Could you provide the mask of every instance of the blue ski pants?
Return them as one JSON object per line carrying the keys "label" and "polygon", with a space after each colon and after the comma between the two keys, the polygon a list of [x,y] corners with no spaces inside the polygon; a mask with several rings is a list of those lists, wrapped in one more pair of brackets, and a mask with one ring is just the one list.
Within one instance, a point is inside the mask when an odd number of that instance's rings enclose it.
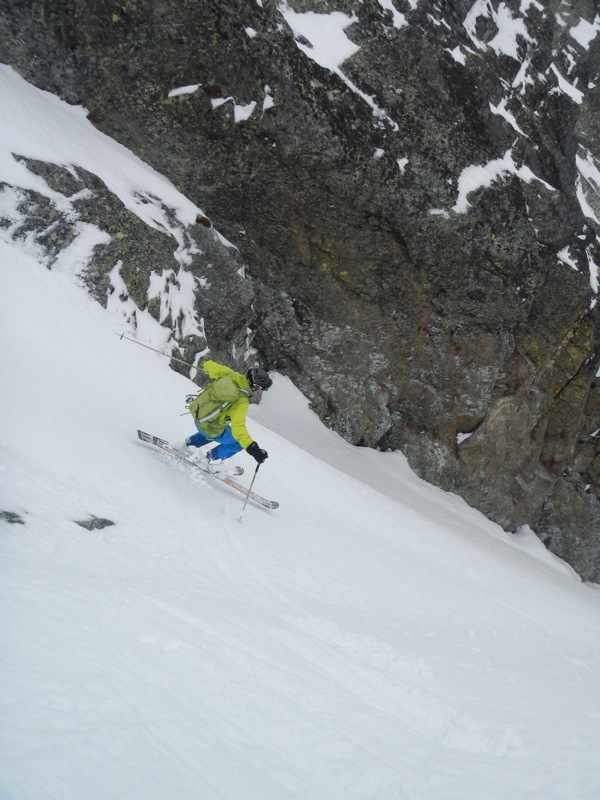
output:
{"label": "blue ski pants", "polygon": [[221,435],[212,438],[200,431],[190,437],[186,441],[186,445],[201,448],[212,442],[219,442],[219,445],[210,452],[211,459],[220,459],[224,460],[231,457],[243,449],[239,442],[234,438],[229,424]]}

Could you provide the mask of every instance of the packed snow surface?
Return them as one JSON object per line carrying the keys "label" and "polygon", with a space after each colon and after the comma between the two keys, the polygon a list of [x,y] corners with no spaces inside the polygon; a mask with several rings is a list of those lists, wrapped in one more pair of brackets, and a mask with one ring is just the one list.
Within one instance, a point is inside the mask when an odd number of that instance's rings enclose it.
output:
{"label": "packed snow surface", "polygon": [[[242,496],[137,440],[138,427],[178,443],[193,430],[183,400],[194,384],[169,369],[167,359],[118,336],[125,328],[118,308],[104,309],[87,296],[76,277],[90,256],[89,231],[76,239],[58,269],[49,269],[31,240],[12,241],[11,226],[0,226],[1,421],[0,452],[0,510],[19,515],[24,525],[1,521],[0,797],[4,800],[250,800],[599,800],[600,789],[600,590],[584,584],[527,530],[509,536],[457,497],[432,488],[412,475],[402,455],[353,448],[322,426],[298,390],[282,375],[251,413],[250,432],[269,453],[253,488],[281,505],[272,513],[249,504],[240,523]],[[0,181],[31,188],[35,177],[11,152],[92,170],[153,226],[159,207],[137,202],[138,193],[160,197],[188,219],[195,209],[170,184],[91,126],[83,114],[36,90],[26,92],[7,69],[0,142]],[[94,517],[110,519],[115,525],[91,532],[75,523]],[[12,220],[16,192],[3,189],[0,208]],[[235,458],[248,484],[255,464],[244,452]],[[20,124],[20,108],[32,123],[22,141],[8,127]],[[87,151],[65,140],[87,132],[95,141]],[[149,323],[139,341],[158,343]]]}

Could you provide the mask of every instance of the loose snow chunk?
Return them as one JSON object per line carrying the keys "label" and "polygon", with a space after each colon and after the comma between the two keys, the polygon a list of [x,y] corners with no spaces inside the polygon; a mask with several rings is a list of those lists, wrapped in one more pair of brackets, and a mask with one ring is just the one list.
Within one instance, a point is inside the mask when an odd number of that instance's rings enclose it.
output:
{"label": "loose snow chunk", "polygon": [[516,132],[528,138],[526,134],[521,130],[514,116],[507,110],[507,99],[503,98],[497,106],[493,106],[491,102],[489,104],[492,113],[502,116],[506,119]]}
{"label": "loose snow chunk", "polygon": [[223,97],[211,99],[211,104],[213,109],[217,108],[228,102],[234,102],[234,98],[231,96],[230,96],[223,98]]}
{"label": "loose snow chunk", "polygon": [[469,194],[482,188],[488,188],[495,182],[509,175],[514,175],[529,184],[533,179],[539,181],[550,190],[555,190],[551,186],[541,179],[536,177],[527,166],[517,167],[513,161],[512,149],[507,151],[503,157],[489,162],[483,165],[472,165],[465,168],[458,179],[458,198],[453,210],[457,213],[466,213],[471,204],[467,201]]}
{"label": "loose snow chunk", "polygon": [[193,274],[181,269],[176,276],[172,269],[162,271],[160,276],[154,270],[151,274],[147,295],[149,300],[158,298],[160,305],[159,320],[161,324],[170,317],[172,326],[176,331],[178,338],[192,335],[203,336],[203,329],[198,320],[194,305],[195,301],[195,288],[196,282]]}
{"label": "loose snow chunk", "polygon": [[245,31],[249,38],[255,38],[257,34],[257,31],[250,27],[245,27]]}
{"label": "loose snow chunk", "polygon": [[521,14],[526,14],[530,7],[533,6],[540,12],[544,12],[544,6],[535,0],[522,0],[519,10]]}
{"label": "loose snow chunk", "polygon": [[383,156],[385,152],[384,150],[380,148],[376,148],[373,155],[373,158],[377,160],[383,157]]}
{"label": "loose snow chunk", "polygon": [[30,171],[24,163],[16,159],[13,154],[16,150],[16,143],[19,136],[10,135],[12,131],[10,125],[4,125],[4,131],[8,134],[6,138],[13,141],[9,146],[13,152],[6,148],[7,154],[1,165],[0,182],[24,190],[30,190],[38,193],[52,201],[58,210],[64,213],[69,213],[72,209],[71,203],[61,194],[50,187],[43,178]]}
{"label": "loose snow chunk", "polygon": [[566,58],[568,62],[567,71],[566,69],[568,75],[577,65],[577,61],[573,54],[575,52],[573,47],[569,46],[566,50],[563,50],[563,53]]}
{"label": "loose snow chunk", "polygon": [[445,47],[445,51],[450,53],[454,60],[460,64],[465,65],[466,61],[466,56],[461,50],[460,45],[451,50]]}
{"label": "loose snow chunk", "polygon": [[524,59],[519,70],[512,83],[513,88],[521,87],[520,94],[524,94],[527,85],[533,85],[534,81],[528,73],[530,65],[529,60]]}
{"label": "loose snow chunk", "polygon": [[[500,3],[497,13],[486,0],[476,0],[465,19],[463,25],[468,35],[478,48],[484,50],[490,47],[499,54],[503,54],[520,61],[518,50],[518,36],[522,37],[527,42],[531,43],[535,41],[530,37],[523,19],[513,17],[511,11],[505,3]],[[476,30],[479,17],[491,17],[498,30],[497,35],[486,44],[478,39]]]}
{"label": "loose snow chunk", "polygon": [[485,44],[479,41],[476,35],[476,27],[477,21],[480,16],[486,17],[490,15],[490,9],[486,0],[476,0],[471,7],[463,23],[463,26],[471,39],[479,48],[486,49]]}
{"label": "loose snow chunk", "polygon": [[409,158],[404,158],[400,159],[397,159],[397,163],[400,171],[403,174],[406,167],[409,162]]}
{"label": "loose snow chunk", "polygon": [[252,114],[257,104],[256,101],[252,101],[246,105],[234,105],[234,120],[236,123],[247,120]]}
{"label": "loose snow chunk", "polygon": [[569,246],[566,246],[561,250],[557,253],[557,257],[561,262],[566,264],[575,270],[579,271],[577,264],[570,255]]}
{"label": "loose snow chunk", "polygon": [[71,243],[62,250],[53,265],[53,271],[78,274],[88,266],[92,260],[95,249],[98,245],[107,244],[111,237],[95,225],[79,221],[75,225],[76,236]]}
{"label": "loose snow chunk", "polygon": [[313,12],[297,13],[284,4],[280,4],[279,10],[294,33],[308,41],[308,46],[297,40],[296,45],[313,61],[336,74],[352,91],[360,97],[372,108],[373,114],[378,120],[385,119],[396,132],[400,127],[375,101],[374,97],[365,93],[344,74],[340,68],[344,61],[359,50],[359,46],[350,41],[343,30],[358,19],[355,15],[349,16],[340,12],[333,12],[329,14],[318,14]]}
{"label": "loose snow chunk", "polygon": [[263,112],[271,108],[275,105],[274,100],[271,94],[270,86],[267,83],[264,87],[265,96],[263,102]]}
{"label": "loose snow chunk", "polygon": [[329,14],[319,14],[314,12],[298,13],[294,11],[286,4],[281,4],[279,10],[296,36],[304,37],[311,45],[307,46],[296,40],[297,46],[310,58],[321,66],[334,72],[350,57],[357,52],[360,48],[349,39],[344,32],[345,28],[357,21],[356,15],[349,16],[341,12],[333,12]]}
{"label": "loose snow chunk", "polygon": [[168,97],[174,97],[188,94],[192,94],[196,92],[200,88],[201,84],[194,84],[173,89],[168,93]]}
{"label": "loose snow chunk", "polygon": [[600,226],[600,220],[592,207],[588,202],[580,177],[575,181],[577,196],[577,200],[578,200],[584,215],[592,219]]}
{"label": "loose snow chunk", "polygon": [[506,55],[519,61],[518,44],[517,40],[520,35],[527,42],[531,43],[535,41],[529,36],[524,21],[513,17],[510,10],[505,4],[501,3],[499,6],[495,21],[499,31],[497,35],[489,42],[489,46],[498,53]]}
{"label": "loose snow chunk", "polygon": [[393,26],[398,29],[408,24],[405,15],[397,11],[391,0],[378,0],[380,7],[386,10],[391,11],[393,18]]}
{"label": "loose snow chunk", "polygon": [[435,26],[439,27],[443,25],[449,30],[451,31],[452,30],[450,26],[446,21],[445,19],[437,19],[430,14],[427,14],[428,17]]}
{"label": "loose snow chunk", "polygon": [[558,83],[558,89],[563,93],[571,97],[576,103],[581,104],[583,100],[584,94],[567,81],[560,73],[554,64],[551,64],[550,67],[557,77]]}
{"label": "loose snow chunk", "polygon": [[[600,195],[600,171],[597,166],[591,153],[587,150],[586,158],[576,155],[576,164],[580,174],[576,182],[577,196],[582,210],[585,216],[591,218],[598,224],[600,224],[599,214],[596,213]],[[596,208],[591,207],[592,202]],[[591,196],[588,201],[588,194]]]}
{"label": "loose snow chunk", "polygon": [[176,342],[169,342],[172,334],[171,330],[161,325],[146,309],[141,310],[130,297],[127,287],[120,273],[123,263],[120,259],[109,273],[110,290],[107,294],[106,303],[107,312],[118,321],[118,327],[138,341],[160,350],[167,355],[171,353]]}
{"label": "loose snow chunk", "polygon": [[593,258],[589,248],[585,250],[586,252],[590,274],[590,285],[594,294],[598,294],[600,273],[600,268],[595,262]]}
{"label": "loose snow chunk", "polygon": [[600,29],[600,15],[597,15],[593,24],[583,19],[581,19],[577,25],[570,29],[569,33],[585,50],[589,49],[590,44]]}

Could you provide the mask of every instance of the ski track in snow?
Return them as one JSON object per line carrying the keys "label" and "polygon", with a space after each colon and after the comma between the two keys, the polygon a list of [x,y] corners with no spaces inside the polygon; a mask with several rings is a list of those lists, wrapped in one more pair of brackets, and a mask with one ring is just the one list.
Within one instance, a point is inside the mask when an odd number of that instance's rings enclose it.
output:
{"label": "ski track in snow", "polygon": [[[0,508],[21,514],[25,525],[1,524],[0,645],[5,656],[0,667],[0,797],[15,800],[122,800],[126,798],[198,800],[323,800],[589,800],[600,796],[600,714],[595,703],[600,691],[600,591],[582,583],[529,532],[510,537],[460,500],[416,479],[401,456],[353,448],[322,426],[298,391],[280,375],[260,406],[251,408],[250,430],[271,455],[257,478],[256,490],[282,503],[276,512],[250,507],[239,524],[240,496],[137,440],[138,427],[180,443],[192,428],[181,412],[192,382],[169,370],[166,359],[117,337],[127,322],[118,308],[101,309],[79,287],[77,275],[90,253],[90,236],[77,238],[59,269],[49,270],[31,241],[12,243],[8,229],[0,228],[1,419],[0,454]],[[60,156],[51,141],[62,129],[53,115],[68,110],[34,90],[26,96],[35,126],[26,143],[31,157]],[[158,177],[131,155],[131,186],[126,151],[119,149],[119,191],[161,195]],[[100,136],[85,166],[110,183],[111,141]],[[89,532],[74,523],[93,515],[111,518],[113,526]],[[0,150],[0,179],[15,167],[9,149]],[[190,205],[165,183],[168,200],[188,214]],[[1,207],[14,213],[14,198],[8,190]],[[155,209],[143,209],[148,224],[156,225]],[[235,460],[249,469],[249,459],[242,453]]]}

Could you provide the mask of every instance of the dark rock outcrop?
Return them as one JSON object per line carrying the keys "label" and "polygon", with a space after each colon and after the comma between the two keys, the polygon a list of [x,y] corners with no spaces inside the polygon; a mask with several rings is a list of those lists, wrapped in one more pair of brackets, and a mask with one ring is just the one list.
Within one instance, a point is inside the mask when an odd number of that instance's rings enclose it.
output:
{"label": "dark rock outcrop", "polygon": [[90,531],[103,529],[106,527],[114,526],[116,524],[109,519],[95,516],[92,514],[90,519],[86,520],[75,521],[76,524]]}
{"label": "dark rock outcrop", "polygon": [[15,512],[10,511],[6,511],[0,510],[0,520],[6,522],[10,524],[20,524],[24,526],[25,522],[21,516],[21,515]]}
{"label": "dark rock outcrop", "polygon": [[[60,4],[11,0],[0,10],[0,60],[13,64],[30,81],[88,109],[93,124],[127,146],[168,177],[209,216],[216,228],[238,247],[252,282],[241,280],[233,267],[214,271],[210,292],[198,296],[207,329],[223,352],[253,327],[253,344],[267,365],[287,372],[305,392],[324,421],[355,444],[404,450],[415,470],[426,479],[455,492],[510,531],[527,523],[586,579],[600,581],[600,358],[598,313],[600,105],[600,35],[593,0],[564,3],[473,2],[293,0],[294,12],[346,13],[345,36],[359,48],[336,69],[324,67],[283,3],[209,0],[201,4],[160,0],[152,3],[67,0]],[[122,258],[128,290],[136,298],[133,266],[142,246],[134,236],[135,248],[114,238],[106,265],[99,256],[90,278],[99,299],[105,295],[108,264]],[[204,245],[218,248],[213,231],[206,229],[202,235]],[[146,243],[149,249],[169,246],[157,234]],[[196,90],[169,96],[172,89],[194,85]]]}

